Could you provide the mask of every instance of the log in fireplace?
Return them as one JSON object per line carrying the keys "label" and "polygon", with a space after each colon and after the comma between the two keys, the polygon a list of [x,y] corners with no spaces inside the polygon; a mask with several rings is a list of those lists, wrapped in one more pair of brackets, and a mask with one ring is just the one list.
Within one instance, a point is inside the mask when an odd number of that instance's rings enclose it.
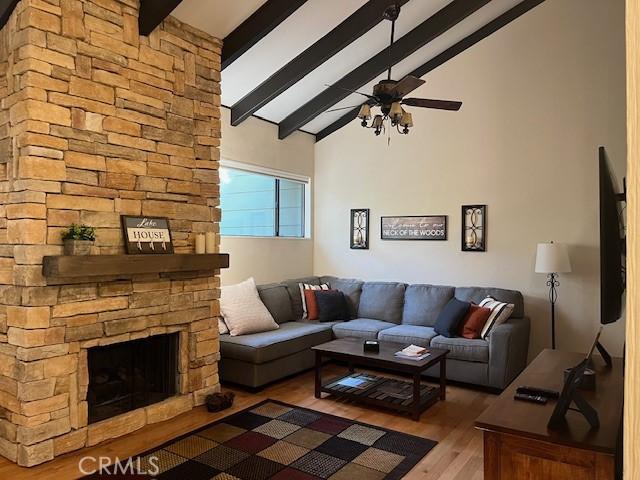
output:
{"label": "log in fireplace", "polygon": [[161,401],[176,394],[178,379],[178,333],[153,336],[112,345],[90,348],[88,352],[89,383],[87,396],[89,423],[93,423],[139,408]]}

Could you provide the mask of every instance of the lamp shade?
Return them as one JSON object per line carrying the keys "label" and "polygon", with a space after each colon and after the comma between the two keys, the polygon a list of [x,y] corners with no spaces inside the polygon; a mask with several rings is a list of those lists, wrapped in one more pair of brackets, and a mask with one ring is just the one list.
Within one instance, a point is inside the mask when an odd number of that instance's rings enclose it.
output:
{"label": "lamp shade", "polygon": [[365,103],[361,106],[358,114],[358,118],[365,120],[369,120],[371,117],[371,110],[369,105]]}
{"label": "lamp shade", "polygon": [[537,249],[535,272],[538,273],[567,273],[571,272],[571,263],[566,245],[551,242],[538,244]]}

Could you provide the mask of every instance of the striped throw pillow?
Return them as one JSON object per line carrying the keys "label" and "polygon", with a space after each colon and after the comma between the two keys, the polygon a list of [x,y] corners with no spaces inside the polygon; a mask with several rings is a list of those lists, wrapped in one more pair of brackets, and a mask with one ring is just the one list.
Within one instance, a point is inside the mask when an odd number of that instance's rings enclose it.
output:
{"label": "striped throw pillow", "polygon": [[327,284],[315,285],[299,283],[299,287],[301,296],[303,312],[303,319],[307,319],[308,317],[307,307],[305,295],[304,290],[329,290],[329,286]]}
{"label": "striped throw pillow", "polygon": [[515,305],[502,302],[500,302],[491,297],[488,297],[479,303],[479,307],[489,308],[491,311],[490,315],[481,332],[481,338],[486,339],[492,328],[505,322],[506,322],[513,312]]}

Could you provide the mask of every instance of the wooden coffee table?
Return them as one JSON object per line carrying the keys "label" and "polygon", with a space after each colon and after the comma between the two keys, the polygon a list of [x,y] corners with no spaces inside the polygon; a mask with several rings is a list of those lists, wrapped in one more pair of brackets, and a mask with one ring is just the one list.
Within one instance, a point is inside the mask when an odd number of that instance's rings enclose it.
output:
{"label": "wooden coffee table", "polygon": [[[321,398],[322,392],[410,414],[417,422],[422,412],[439,400],[445,401],[446,395],[446,357],[450,350],[429,348],[430,356],[420,361],[402,359],[395,356],[396,352],[405,348],[407,344],[380,341],[380,353],[363,352],[363,339],[343,338],[312,347],[315,352],[315,398]],[[350,374],[337,377],[323,383],[322,372],[323,359],[327,358],[347,362]],[[393,373],[409,374],[413,377],[412,381],[390,378],[375,374],[357,374],[354,369],[355,365],[366,368],[382,368]],[[436,364],[440,364],[440,384],[436,387],[422,383],[421,376],[424,371]],[[364,385],[357,387],[345,386],[343,382],[349,377],[352,382],[363,381]]]}

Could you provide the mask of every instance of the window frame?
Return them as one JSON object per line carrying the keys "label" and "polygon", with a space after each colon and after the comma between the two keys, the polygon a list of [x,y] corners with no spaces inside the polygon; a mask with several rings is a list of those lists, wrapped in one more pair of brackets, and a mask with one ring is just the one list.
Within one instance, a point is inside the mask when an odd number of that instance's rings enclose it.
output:
{"label": "window frame", "polygon": [[[294,173],[227,159],[221,159],[220,164],[220,168],[227,168],[270,177],[275,181],[275,202],[274,235],[226,235],[222,233],[222,220],[220,223],[220,236],[228,238],[255,238],[274,239],[297,240],[311,239],[311,178],[307,176]],[[280,236],[280,181],[285,180],[300,183],[304,186],[303,190],[302,203],[301,236]]]}

